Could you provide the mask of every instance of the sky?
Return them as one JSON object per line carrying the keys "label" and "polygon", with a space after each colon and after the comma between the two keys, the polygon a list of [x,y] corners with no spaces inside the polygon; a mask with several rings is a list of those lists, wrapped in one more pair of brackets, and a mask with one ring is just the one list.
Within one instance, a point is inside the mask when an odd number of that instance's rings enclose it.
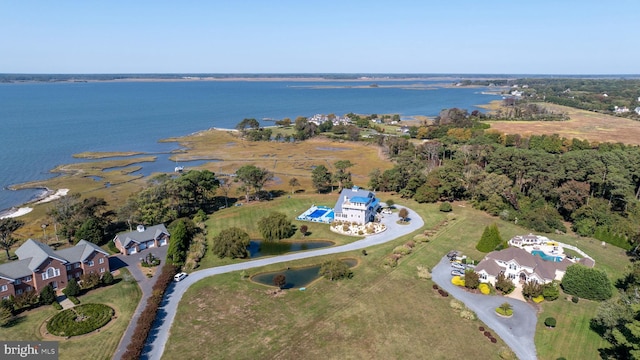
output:
{"label": "sky", "polygon": [[165,1],[161,0],[111,1],[69,1],[0,0],[0,73],[357,73],[488,74],[640,74],[640,0],[581,1],[565,0],[510,1],[496,0],[400,0],[388,1],[366,0],[309,0]]}

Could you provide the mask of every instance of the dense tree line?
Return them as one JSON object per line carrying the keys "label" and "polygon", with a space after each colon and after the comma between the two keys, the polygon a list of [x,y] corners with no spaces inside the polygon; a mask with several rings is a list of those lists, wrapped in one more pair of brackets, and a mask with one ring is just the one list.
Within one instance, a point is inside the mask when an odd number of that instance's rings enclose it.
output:
{"label": "dense tree line", "polygon": [[[566,139],[553,134],[527,137],[505,135],[475,127],[473,116],[460,111],[447,112],[447,120],[439,119],[444,125],[434,125],[427,133],[440,135],[418,145],[402,137],[386,137],[381,141],[385,151],[397,163],[393,168],[385,171],[373,169],[370,174],[369,188],[376,190],[398,192],[401,196],[422,202],[469,200],[475,207],[540,232],[566,231],[564,221],[571,222],[574,231],[583,236],[593,236],[621,247],[628,249],[640,239],[640,229],[637,225],[640,221],[640,148],[623,144],[593,143],[577,139]],[[451,130],[470,130],[468,138],[452,136]],[[450,128],[445,134],[436,128],[452,125],[469,127]]]}

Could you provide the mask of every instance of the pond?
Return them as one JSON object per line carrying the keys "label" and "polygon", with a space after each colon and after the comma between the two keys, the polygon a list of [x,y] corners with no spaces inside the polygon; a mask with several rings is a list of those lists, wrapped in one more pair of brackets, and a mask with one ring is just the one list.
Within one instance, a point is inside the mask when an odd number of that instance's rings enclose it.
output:
{"label": "pond", "polygon": [[[319,278],[319,270],[322,265],[316,265],[307,267],[289,269],[265,273],[259,274],[251,277],[251,280],[265,285],[273,286],[273,278],[279,274],[283,274],[286,279],[286,284],[282,287],[283,289],[298,288],[306,286],[318,278]],[[351,258],[341,260],[350,267],[356,266],[359,260]]]}
{"label": "pond", "polygon": [[279,255],[291,252],[310,250],[333,246],[335,244],[330,241],[324,241],[320,240],[312,241],[277,242],[265,242],[261,240],[251,240],[248,249],[250,254],[250,258],[256,258],[264,256]]}

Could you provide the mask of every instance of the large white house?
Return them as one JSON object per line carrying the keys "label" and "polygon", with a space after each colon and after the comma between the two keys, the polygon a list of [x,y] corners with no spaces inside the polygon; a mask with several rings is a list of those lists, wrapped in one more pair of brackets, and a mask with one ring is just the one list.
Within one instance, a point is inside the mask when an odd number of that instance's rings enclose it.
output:
{"label": "large white house", "polygon": [[334,207],[334,220],[339,221],[343,221],[354,222],[360,224],[365,224],[374,221],[376,215],[380,207],[380,203],[373,192],[354,187],[351,189],[343,189]]}

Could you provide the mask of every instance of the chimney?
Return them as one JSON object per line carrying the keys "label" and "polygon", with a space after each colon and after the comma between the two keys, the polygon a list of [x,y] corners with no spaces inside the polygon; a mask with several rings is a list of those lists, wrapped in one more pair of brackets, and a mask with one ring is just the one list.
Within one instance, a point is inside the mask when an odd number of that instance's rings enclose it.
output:
{"label": "chimney", "polygon": [[137,225],[137,231],[140,232],[144,232],[145,230],[145,226],[143,225]]}

